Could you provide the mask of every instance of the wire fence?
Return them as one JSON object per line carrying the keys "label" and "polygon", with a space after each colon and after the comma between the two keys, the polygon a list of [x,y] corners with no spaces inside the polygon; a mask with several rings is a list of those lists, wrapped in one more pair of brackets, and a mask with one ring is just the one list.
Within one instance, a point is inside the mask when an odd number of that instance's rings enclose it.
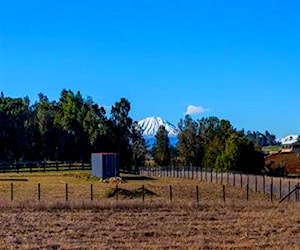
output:
{"label": "wire fence", "polygon": [[243,188],[247,188],[247,187],[253,191],[261,193],[270,195],[271,200],[274,197],[279,198],[280,200],[290,193],[295,189],[294,195],[290,195],[286,200],[299,200],[299,188],[300,178],[277,177],[262,175],[245,174],[237,172],[218,172],[213,169],[207,169],[188,167],[161,166],[152,168],[146,167],[140,168],[140,174],[149,176],[158,177],[183,178],[192,179],[196,179],[200,181],[212,182],[230,186],[238,187]]}

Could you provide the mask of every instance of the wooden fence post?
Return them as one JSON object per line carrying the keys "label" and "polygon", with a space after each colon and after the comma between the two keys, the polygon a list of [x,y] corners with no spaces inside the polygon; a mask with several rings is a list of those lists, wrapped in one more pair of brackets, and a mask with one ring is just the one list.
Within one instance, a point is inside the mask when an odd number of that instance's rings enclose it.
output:
{"label": "wooden fence post", "polygon": [[240,187],[243,188],[243,178],[241,173],[240,176]]}
{"label": "wooden fence post", "polygon": [[282,197],[282,181],[280,177],[279,190],[279,194],[281,200]]}
{"label": "wooden fence post", "polygon": [[270,194],[271,202],[273,202],[273,176],[271,179],[270,190]]}
{"label": "wooden fence post", "polygon": [[249,185],[247,182],[246,189],[246,196],[248,202],[249,199]]}
{"label": "wooden fence post", "polygon": [[93,200],[93,185],[91,182],[90,189],[90,196],[92,202]]}
{"label": "wooden fence post", "polygon": [[173,199],[172,194],[172,185],[170,185],[170,202],[172,202],[172,197]]}
{"label": "wooden fence post", "polygon": [[213,171],[211,167],[211,171],[209,172],[211,172],[211,176],[210,180],[212,183],[213,179]]}
{"label": "wooden fence post", "polygon": [[233,186],[235,186],[235,173],[233,173]]}
{"label": "wooden fence post", "polygon": [[143,203],[145,199],[145,192],[144,185],[142,185],[142,199]]}
{"label": "wooden fence post", "polygon": [[66,182],[65,192],[66,190],[65,196],[67,202],[68,200],[68,184]]}
{"label": "wooden fence post", "polygon": [[257,175],[255,175],[255,192],[259,191],[257,189]]}
{"label": "wooden fence post", "polygon": [[11,183],[11,201],[13,201],[14,197],[13,187],[13,183]]}
{"label": "wooden fence post", "polygon": [[39,182],[38,184],[38,201],[40,201],[41,195],[41,187]]}

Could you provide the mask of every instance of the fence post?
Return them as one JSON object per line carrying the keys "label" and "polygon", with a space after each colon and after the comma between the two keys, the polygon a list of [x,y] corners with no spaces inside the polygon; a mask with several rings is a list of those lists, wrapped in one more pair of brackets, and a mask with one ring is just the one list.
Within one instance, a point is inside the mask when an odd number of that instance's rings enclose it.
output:
{"label": "fence post", "polygon": [[216,179],[216,183],[218,183],[218,172],[217,168],[215,173]]}
{"label": "fence post", "polygon": [[280,184],[279,190],[280,200],[282,197],[282,181],[280,177],[280,181],[279,186]]}
{"label": "fence post", "polygon": [[270,190],[271,202],[273,202],[273,176],[271,179]]}
{"label": "fence post", "polygon": [[68,200],[68,184],[66,183],[65,191],[66,191],[65,195],[67,195],[65,197],[67,202]]}
{"label": "fence post", "polygon": [[173,199],[172,194],[172,185],[170,185],[170,202],[172,202],[172,197]]}
{"label": "fence post", "polygon": [[247,202],[249,199],[249,185],[247,182],[246,188],[246,192]]}
{"label": "fence post", "polygon": [[56,171],[59,171],[58,164],[57,160],[56,163]]}
{"label": "fence post", "polygon": [[210,179],[212,183],[213,180],[213,173],[212,175],[213,171],[211,167],[211,178]]}
{"label": "fence post", "polygon": [[14,194],[13,191],[13,183],[11,183],[11,200],[12,202],[14,197],[13,194]]}
{"label": "fence post", "polygon": [[257,192],[257,175],[255,175],[255,192]]}
{"label": "fence post", "polygon": [[90,189],[90,196],[92,202],[93,200],[93,185],[91,182]]}
{"label": "fence post", "polygon": [[243,188],[243,178],[241,172],[240,175],[240,187]]}
{"label": "fence post", "polygon": [[144,185],[142,185],[142,199],[143,203],[145,199],[145,194]]}
{"label": "fence post", "polygon": [[235,173],[233,173],[233,186],[235,186]]}
{"label": "fence post", "polygon": [[40,201],[41,196],[41,192],[40,183],[38,183],[38,201]]}
{"label": "fence post", "polygon": [[225,193],[225,185],[223,185],[223,198],[224,204],[226,200]]}

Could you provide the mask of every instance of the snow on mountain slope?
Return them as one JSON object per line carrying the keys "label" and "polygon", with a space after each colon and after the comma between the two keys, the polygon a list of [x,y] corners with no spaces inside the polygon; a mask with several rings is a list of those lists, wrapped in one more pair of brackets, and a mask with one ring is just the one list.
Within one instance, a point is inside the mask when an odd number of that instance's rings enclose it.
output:
{"label": "snow on mountain slope", "polygon": [[165,120],[160,117],[148,117],[138,122],[138,123],[141,127],[143,131],[143,136],[146,137],[154,137],[156,134],[158,130],[159,126],[163,125],[168,133],[168,136],[171,137],[176,137],[178,133],[178,129],[172,124]]}

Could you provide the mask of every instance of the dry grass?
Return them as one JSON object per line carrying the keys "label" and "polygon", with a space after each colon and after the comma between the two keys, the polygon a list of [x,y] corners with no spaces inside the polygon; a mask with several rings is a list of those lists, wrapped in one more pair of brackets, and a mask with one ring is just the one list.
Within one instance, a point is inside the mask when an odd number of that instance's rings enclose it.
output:
{"label": "dry grass", "polygon": [[[85,180],[80,173],[75,174],[6,176],[0,176],[0,178],[27,178],[28,182],[14,182],[15,192],[15,201],[10,203],[10,181],[0,181],[1,198],[0,203],[0,249],[113,249],[211,249],[245,249],[262,248],[297,249],[300,244],[300,224],[299,203],[293,202],[285,202],[278,205],[278,200],[272,203],[263,195],[251,192],[250,201],[246,202],[244,189],[230,187],[226,187],[226,203],[224,204],[222,196],[222,186],[218,184],[200,182],[195,180],[162,178],[151,180],[129,180],[125,183],[120,184],[121,188],[135,189],[143,185],[150,190],[158,194],[158,197],[147,197],[143,203],[141,198],[135,199],[118,200],[105,198],[106,194],[115,184],[100,183],[94,180]],[[69,184],[70,194],[70,202],[64,202],[65,183]],[[37,202],[37,183],[41,183],[42,189],[42,202]],[[196,204],[195,188],[198,184],[200,191],[200,203]],[[94,187],[94,201],[90,201],[90,186],[92,182]],[[173,186],[173,201],[169,202],[169,185]]]}
{"label": "dry grass", "polygon": [[[41,186],[41,201],[47,202],[66,201],[66,184],[68,184],[68,201],[86,201],[91,199],[91,184],[93,184],[93,199],[96,201],[106,199],[107,195],[112,189],[116,187],[116,183],[104,183],[94,179],[88,179],[86,173],[79,172],[75,173],[65,172],[66,173],[38,174],[13,174],[7,175],[0,174],[0,188],[1,200],[7,202],[11,200],[11,184],[13,181],[13,197],[14,201],[36,201],[38,198],[38,182]],[[201,201],[219,201],[223,200],[222,185],[215,183],[201,182],[198,180],[162,177],[155,178],[132,176],[122,176],[126,183],[120,183],[117,185],[121,188],[132,190],[140,188],[143,184],[148,189],[157,194],[157,196],[146,196],[145,200],[161,200],[165,201],[170,199],[170,184],[172,187],[172,198],[174,202],[183,200],[188,201],[196,201],[196,184],[199,188],[199,196]],[[230,186],[226,186],[226,200],[237,200],[246,199],[246,188],[242,189]],[[266,199],[267,195],[258,194],[250,191],[250,200],[257,200]],[[22,180],[26,179],[28,181],[15,181],[19,179]]]}

